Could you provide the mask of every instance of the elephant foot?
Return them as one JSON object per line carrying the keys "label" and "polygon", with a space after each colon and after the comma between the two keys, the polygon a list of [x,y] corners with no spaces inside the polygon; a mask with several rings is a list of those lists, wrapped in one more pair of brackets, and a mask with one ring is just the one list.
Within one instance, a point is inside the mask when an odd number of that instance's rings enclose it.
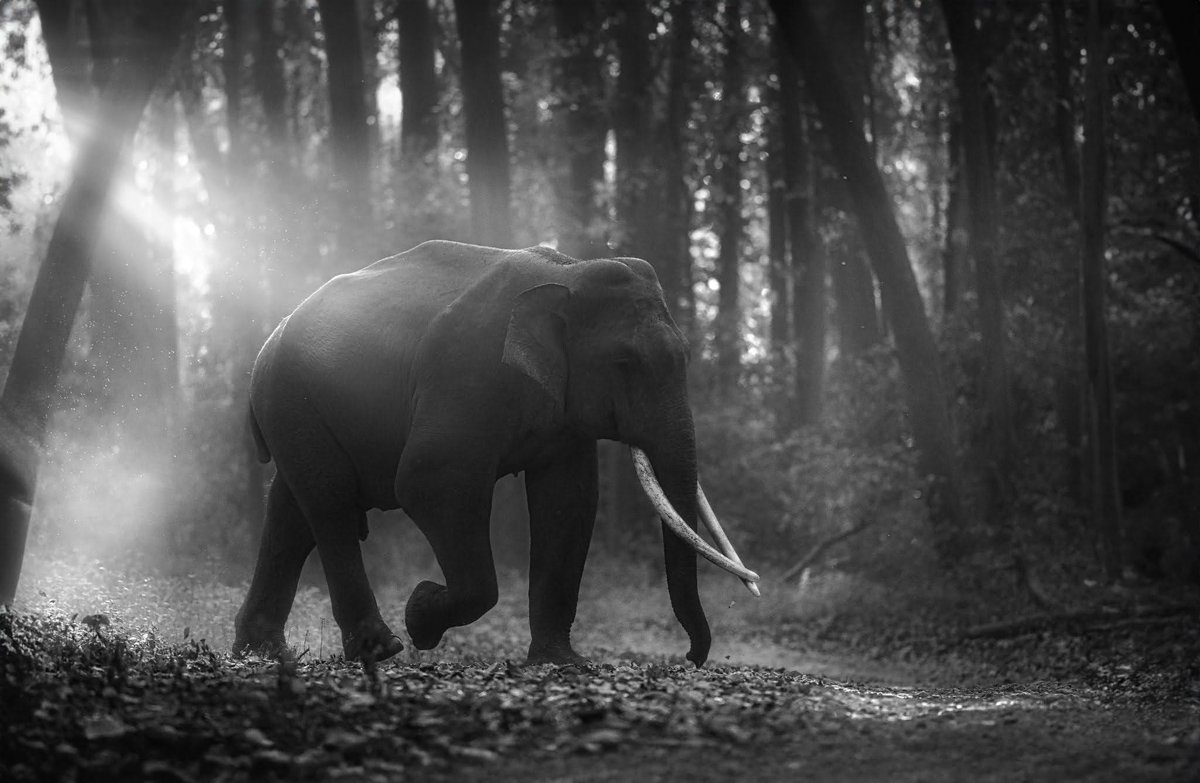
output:
{"label": "elephant foot", "polygon": [[535,642],[530,645],[525,665],[553,664],[560,665],[590,665],[590,660],[574,651],[569,642],[565,642],[546,644],[539,644]]}
{"label": "elephant foot", "polygon": [[401,641],[380,618],[376,617],[359,623],[352,633],[343,632],[343,651],[346,659],[367,662],[377,662],[385,660],[399,653],[404,647]]}
{"label": "elephant foot", "polygon": [[405,614],[406,627],[415,648],[421,650],[429,650],[437,646],[446,630],[449,626],[437,620],[437,604],[443,602],[446,591],[445,586],[429,581],[422,581],[414,589],[407,603]]}
{"label": "elephant foot", "polygon": [[235,622],[235,638],[231,651],[236,656],[255,654],[271,658],[286,658],[292,652],[286,643],[282,627],[272,624],[250,621],[243,621],[240,616]]}

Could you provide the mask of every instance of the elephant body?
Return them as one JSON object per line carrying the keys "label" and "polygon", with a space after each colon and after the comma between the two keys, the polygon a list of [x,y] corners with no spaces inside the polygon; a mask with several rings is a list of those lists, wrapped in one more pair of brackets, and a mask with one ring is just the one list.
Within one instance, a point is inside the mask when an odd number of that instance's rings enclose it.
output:
{"label": "elephant body", "polygon": [[[314,547],[319,548],[347,657],[381,659],[403,647],[383,622],[362,565],[359,539],[366,537],[366,510],[403,508],[429,539],[447,583],[420,582],[409,601],[404,619],[415,646],[433,648],[448,627],[470,623],[495,604],[497,587],[488,531],[492,487],[499,476],[524,470],[531,521],[529,661],[580,661],[569,640],[596,508],[596,440],[613,438],[645,450],[671,504],[692,528],[697,522],[694,433],[686,393],[686,344],[667,311],[653,268],[636,258],[576,261],[548,248],[501,250],[436,240],[334,279],[315,292],[278,326],[261,350],[251,377],[250,422],[262,460],[277,463],[260,550],[250,590],[236,620],[235,649],[284,650],[283,630],[303,563]],[[674,536],[663,536],[673,610],[692,641],[688,657],[700,666],[708,655],[709,631],[696,591],[695,554]]]}

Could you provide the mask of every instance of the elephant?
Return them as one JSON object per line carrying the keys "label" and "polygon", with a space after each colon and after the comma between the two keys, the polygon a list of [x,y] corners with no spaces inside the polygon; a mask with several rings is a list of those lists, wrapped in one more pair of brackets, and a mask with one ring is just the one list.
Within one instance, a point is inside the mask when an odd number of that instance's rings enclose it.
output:
{"label": "elephant", "polygon": [[[635,258],[576,260],[545,246],[510,251],[435,239],[325,283],[281,322],[263,345],[251,372],[249,421],[261,462],[275,461],[258,555],[248,592],[236,617],[234,650],[285,654],[284,629],[304,562],[315,546],[319,553],[346,659],[383,660],[404,648],[383,620],[364,569],[359,541],[367,536],[366,510],[402,508],[430,542],[446,584],[422,580],[411,593],[403,619],[414,647],[434,649],[447,629],[472,623],[496,604],[499,592],[488,530],[493,487],[499,477],[524,471],[530,520],[529,603],[530,642],[527,663],[584,663],[570,639],[597,507],[597,440],[618,440],[633,449],[636,469],[664,524],[663,545],[671,609],[691,641],[687,658],[699,668],[708,657],[712,637],[697,590],[697,552],[737,576],[757,595],[758,575],[743,566],[698,485],[694,426],[686,387],[687,343],[668,312],[653,266]],[[699,520],[708,526],[720,552],[694,532]]]}

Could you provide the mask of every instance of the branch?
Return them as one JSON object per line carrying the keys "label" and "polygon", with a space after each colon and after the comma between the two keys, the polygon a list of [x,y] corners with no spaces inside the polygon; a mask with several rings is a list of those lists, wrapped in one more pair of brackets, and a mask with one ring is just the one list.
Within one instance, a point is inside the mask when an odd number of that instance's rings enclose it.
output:
{"label": "branch", "polygon": [[852,528],[838,533],[817,543],[809,552],[786,571],[781,577],[781,581],[786,581],[801,573],[815,562],[831,547],[865,530],[874,524],[874,520],[862,522]]}

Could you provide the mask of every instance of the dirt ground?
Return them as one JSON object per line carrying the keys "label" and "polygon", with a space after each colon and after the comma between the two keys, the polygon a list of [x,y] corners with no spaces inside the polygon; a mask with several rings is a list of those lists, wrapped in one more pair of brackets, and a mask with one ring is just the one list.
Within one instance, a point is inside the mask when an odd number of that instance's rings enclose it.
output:
{"label": "dirt ground", "polygon": [[[522,667],[524,631],[521,591],[514,591],[483,621],[452,633],[432,652],[405,651],[397,658],[366,669],[333,656],[320,592],[303,592],[296,615],[315,624],[292,631],[303,652],[297,664],[228,656],[224,634],[241,592],[125,577],[112,584],[88,583],[82,603],[55,597],[74,576],[59,564],[30,579],[24,610],[0,616],[0,776],[1,780],[357,780],[620,781],[631,780],[1200,781],[1200,623],[1194,610],[1070,627],[1060,625],[994,638],[972,638],[958,630],[934,637],[848,621],[840,614],[801,617],[761,603],[751,611],[723,596],[707,595],[716,638],[710,663],[700,671],[682,663],[682,636],[661,605],[643,604],[611,587],[582,603],[576,645],[594,660],[588,667]],[[112,613],[111,626],[88,614],[89,605]],[[380,604],[403,608],[384,592]]]}

